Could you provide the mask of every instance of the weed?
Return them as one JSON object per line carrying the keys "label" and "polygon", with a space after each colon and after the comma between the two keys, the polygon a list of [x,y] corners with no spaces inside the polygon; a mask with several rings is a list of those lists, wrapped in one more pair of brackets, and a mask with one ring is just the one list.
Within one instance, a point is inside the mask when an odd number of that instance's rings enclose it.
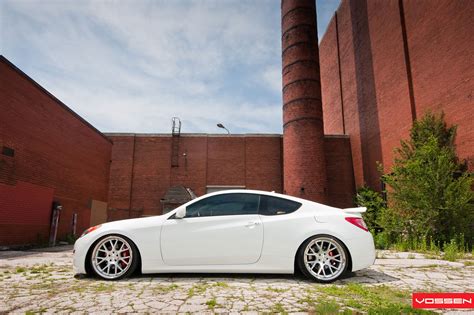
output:
{"label": "weed", "polygon": [[277,293],[282,293],[288,291],[288,289],[276,288],[271,287],[267,287],[266,290],[269,291]]}
{"label": "weed", "polygon": [[339,313],[340,306],[334,301],[330,300],[331,301],[325,301],[321,302],[316,305],[315,310],[317,314],[335,314]]}
{"label": "weed", "polygon": [[203,294],[209,287],[209,285],[205,283],[200,283],[196,284],[188,290],[188,298],[189,298],[197,294]]}
{"label": "weed", "polygon": [[440,267],[440,265],[434,264],[428,264],[430,265],[418,266],[407,266],[403,268],[411,268],[428,269]]}
{"label": "weed", "polygon": [[156,293],[167,293],[175,290],[179,288],[180,287],[176,284],[173,284],[169,285],[161,285],[153,287],[152,290]]}
{"label": "weed", "polygon": [[388,304],[390,305],[382,306],[376,306],[369,308],[367,313],[370,315],[387,314],[387,315],[410,314],[437,314],[435,313],[430,311],[418,309],[414,309],[409,306],[410,305],[394,304]]}
{"label": "weed", "polygon": [[461,256],[459,252],[458,245],[455,239],[451,239],[451,241],[447,244],[444,247],[444,253],[443,258],[446,260],[451,261],[455,261],[461,257],[459,256]]}
{"label": "weed", "polygon": [[229,284],[225,282],[216,282],[214,285],[214,286],[224,288],[228,288],[229,286]]}
{"label": "weed", "polygon": [[206,306],[207,305],[209,309],[214,309],[217,304],[216,299],[214,298],[211,299],[206,302]]}
{"label": "weed", "polygon": [[[330,286],[316,287],[319,292],[324,294],[323,298],[336,298],[338,302],[345,306],[354,309],[356,313],[361,312],[368,312],[372,314],[385,314],[413,313],[416,311],[411,309],[410,302],[410,292],[396,289],[384,285],[371,287],[362,285],[357,283],[350,283],[344,286],[338,286],[334,285]],[[341,307],[334,301],[325,302],[325,303],[314,304],[315,301],[308,296],[306,299],[300,300],[300,302],[305,302],[311,305],[315,305],[315,309],[317,313],[329,314],[338,312]]]}
{"label": "weed", "polygon": [[100,284],[94,287],[93,286],[93,290],[97,292],[112,292],[116,289],[115,288],[113,284],[109,284],[99,283]]}
{"label": "weed", "polygon": [[277,303],[273,305],[272,309],[272,313],[287,314],[288,314],[287,312],[281,303]]}
{"label": "weed", "polygon": [[26,271],[26,268],[22,267],[17,267],[16,269],[16,273],[22,273]]}

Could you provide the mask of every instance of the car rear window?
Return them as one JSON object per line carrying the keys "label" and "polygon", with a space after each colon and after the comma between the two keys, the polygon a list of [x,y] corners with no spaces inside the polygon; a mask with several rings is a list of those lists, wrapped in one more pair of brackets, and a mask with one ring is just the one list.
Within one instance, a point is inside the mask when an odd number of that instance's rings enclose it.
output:
{"label": "car rear window", "polygon": [[261,195],[260,198],[259,214],[264,215],[279,215],[291,213],[295,211],[300,208],[302,204],[298,202],[293,201],[277,197],[269,196],[265,195]]}

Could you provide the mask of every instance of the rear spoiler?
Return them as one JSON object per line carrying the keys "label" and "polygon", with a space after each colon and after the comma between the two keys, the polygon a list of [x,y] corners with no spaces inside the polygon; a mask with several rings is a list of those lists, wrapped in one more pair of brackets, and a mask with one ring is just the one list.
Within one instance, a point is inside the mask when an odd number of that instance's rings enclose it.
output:
{"label": "rear spoiler", "polygon": [[358,207],[354,208],[350,208],[340,209],[346,213],[350,214],[354,214],[363,213],[367,211],[367,208],[365,207]]}

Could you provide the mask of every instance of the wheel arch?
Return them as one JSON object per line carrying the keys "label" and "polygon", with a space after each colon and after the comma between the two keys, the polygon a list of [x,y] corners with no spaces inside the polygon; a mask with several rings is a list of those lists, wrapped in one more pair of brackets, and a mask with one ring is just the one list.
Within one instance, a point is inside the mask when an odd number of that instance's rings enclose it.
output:
{"label": "wheel arch", "polygon": [[120,233],[111,232],[113,233],[108,233],[104,234],[99,237],[93,242],[92,242],[87,251],[87,253],[85,257],[85,269],[87,274],[89,275],[93,275],[93,272],[90,259],[92,254],[93,249],[98,242],[107,237],[112,236],[118,236],[124,238],[128,241],[129,241],[133,244],[137,251],[138,262],[137,267],[137,271],[141,271],[142,264],[142,260],[140,250],[137,245],[130,237]]}
{"label": "wheel arch", "polygon": [[352,258],[351,253],[348,248],[344,241],[343,241],[338,237],[330,234],[324,233],[318,233],[310,236],[303,240],[298,247],[295,253],[294,254],[294,269],[295,273],[297,271],[301,272],[301,271],[298,265],[297,258],[298,260],[298,255],[301,249],[306,242],[310,239],[314,237],[321,236],[331,237],[339,241],[342,245],[346,251],[348,255],[348,262],[346,272],[352,272]]}

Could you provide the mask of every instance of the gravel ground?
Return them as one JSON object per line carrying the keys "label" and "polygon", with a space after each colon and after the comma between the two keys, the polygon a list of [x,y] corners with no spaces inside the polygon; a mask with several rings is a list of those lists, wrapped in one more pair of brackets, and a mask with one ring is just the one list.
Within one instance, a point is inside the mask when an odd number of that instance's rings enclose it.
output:
{"label": "gravel ground", "polygon": [[112,312],[127,313],[159,313],[214,312],[218,313],[265,312],[283,313],[288,312],[334,313],[338,312],[355,313],[378,312],[389,313],[410,312],[411,292],[417,291],[474,292],[474,267],[472,261],[450,262],[437,259],[428,259],[420,254],[391,252],[387,251],[379,252],[375,265],[365,270],[359,271],[330,285],[324,285],[308,281],[300,275],[249,275],[207,274],[139,275],[126,280],[110,282],[88,277],[76,279],[72,272],[72,246],[63,246],[50,249],[22,251],[0,251],[0,313],[56,312],[71,313],[108,313]]}

